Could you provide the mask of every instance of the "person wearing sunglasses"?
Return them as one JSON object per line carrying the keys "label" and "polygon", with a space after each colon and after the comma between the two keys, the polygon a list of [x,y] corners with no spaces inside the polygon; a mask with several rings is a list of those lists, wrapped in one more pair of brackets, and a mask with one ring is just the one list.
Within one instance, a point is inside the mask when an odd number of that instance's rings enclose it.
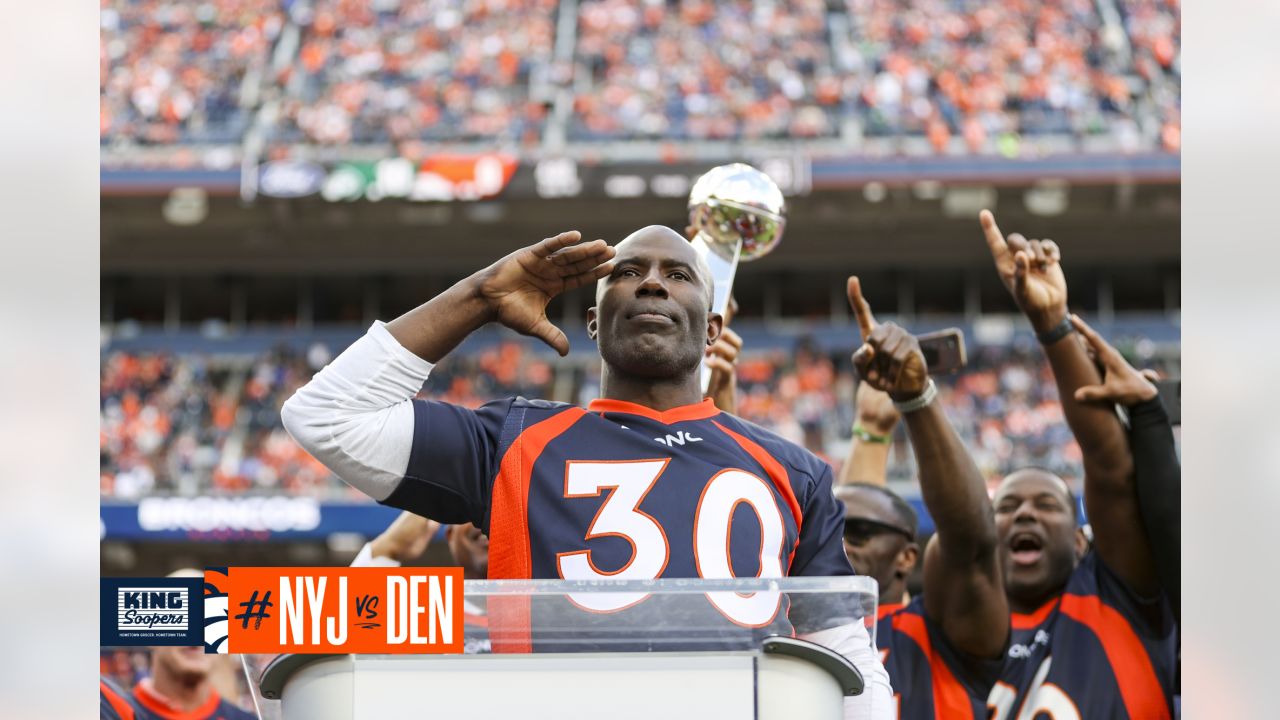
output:
{"label": "person wearing sunglasses", "polygon": [[846,505],[843,535],[845,552],[857,572],[873,577],[879,585],[878,619],[902,608],[907,601],[906,583],[919,558],[920,547],[916,540],[918,521],[914,509],[903,499],[885,486],[858,481],[837,487],[836,496]]}

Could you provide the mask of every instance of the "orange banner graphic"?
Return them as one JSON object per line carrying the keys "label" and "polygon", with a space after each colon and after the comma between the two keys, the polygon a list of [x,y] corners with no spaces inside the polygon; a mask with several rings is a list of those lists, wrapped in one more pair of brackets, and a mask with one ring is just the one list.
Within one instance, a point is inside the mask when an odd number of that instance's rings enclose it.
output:
{"label": "orange banner graphic", "polygon": [[463,577],[461,568],[296,568],[281,567],[249,568],[207,569],[205,595],[206,648],[219,653],[408,653],[427,654],[460,653],[463,648]]}

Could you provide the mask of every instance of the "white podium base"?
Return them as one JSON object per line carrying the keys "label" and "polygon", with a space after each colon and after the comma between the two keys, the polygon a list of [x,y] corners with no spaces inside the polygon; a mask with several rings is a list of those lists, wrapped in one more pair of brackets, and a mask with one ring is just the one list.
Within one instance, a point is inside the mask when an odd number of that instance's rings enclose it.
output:
{"label": "white podium base", "polygon": [[285,683],[281,700],[284,720],[382,720],[415,717],[515,717],[532,720],[679,720],[792,720],[837,720],[842,717],[843,697],[837,680],[817,665],[792,657],[753,652],[692,653],[613,653],[435,656],[342,656],[319,659],[296,670]]}

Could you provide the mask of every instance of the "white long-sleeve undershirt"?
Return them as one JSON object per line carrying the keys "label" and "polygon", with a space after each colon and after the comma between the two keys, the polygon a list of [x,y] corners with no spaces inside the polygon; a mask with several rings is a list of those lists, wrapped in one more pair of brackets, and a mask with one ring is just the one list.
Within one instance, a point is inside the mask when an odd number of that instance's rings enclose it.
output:
{"label": "white long-sleeve undershirt", "polygon": [[403,479],[410,459],[415,423],[412,402],[434,366],[406,349],[393,337],[382,322],[375,322],[369,331],[338,356],[286,401],[281,410],[283,425],[299,444],[346,482],[378,501],[385,500]]}
{"label": "white long-sleeve undershirt", "polygon": [[864,680],[864,690],[860,695],[844,698],[844,720],[896,720],[896,710],[893,700],[893,693],[887,671],[884,667],[864,625],[856,622],[811,633],[799,634],[800,638],[818,644],[843,655],[858,669]]}

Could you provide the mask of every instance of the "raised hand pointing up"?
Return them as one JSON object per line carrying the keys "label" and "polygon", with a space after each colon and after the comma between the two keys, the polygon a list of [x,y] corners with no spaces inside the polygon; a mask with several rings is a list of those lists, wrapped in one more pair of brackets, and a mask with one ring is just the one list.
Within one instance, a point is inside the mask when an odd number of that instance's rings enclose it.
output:
{"label": "raised hand pointing up", "polygon": [[853,355],[852,360],[859,377],[873,388],[888,393],[893,400],[901,401],[915,398],[923,393],[928,382],[927,365],[916,338],[904,329],[891,322],[882,324],[877,323],[867,302],[861,292],[859,279],[855,276],[847,280],[847,295],[860,329],[863,343]]}
{"label": "raised hand pointing up", "polygon": [[979,217],[983,232],[999,276],[1021,310],[1028,318],[1037,332],[1042,332],[1062,322],[1067,313],[1067,285],[1060,263],[1060,250],[1052,240],[1029,240],[1015,232],[1006,238],[999,229],[991,212],[983,209]]}

